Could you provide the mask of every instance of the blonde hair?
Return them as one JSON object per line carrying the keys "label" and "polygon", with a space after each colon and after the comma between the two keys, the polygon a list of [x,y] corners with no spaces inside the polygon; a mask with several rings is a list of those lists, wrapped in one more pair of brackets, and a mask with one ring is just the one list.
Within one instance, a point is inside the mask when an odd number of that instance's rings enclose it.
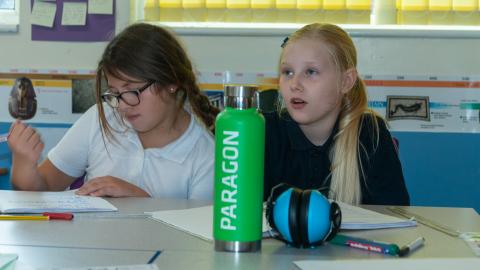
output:
{"label": "blonde hair", "polygon": [[[338,117],[338,131],[334,136],[334,144],[329,154],[331,162],[330,175],[331,179],[329,197],[333,199],[357,205],[361,202],[361,185],[360,181],[361,177],[365,179],[364,165],[361,161],[361,151],[367,152],[365,146],[361,144],[359,138],[363,120],[367,114],[372,122],[373,147],[375,150],[378,145],[379,132],[378,127],[378,115],[372,110],[368,108],[367,94],[365,85],[361,78],[357,77],[353,87],[343,97],[341,105],[341,110]],[[314,23],[305,26],[294,33],[288,39],[282,46],[283,47],[300,39],[314,39],[325,44],[328,48],[330,53],[331,59],[337,68],[338,74],[342,74],[351,68],[356,71],[357,61],[356,50],[352,40],[346,32],[336,25],[329,24]]]}

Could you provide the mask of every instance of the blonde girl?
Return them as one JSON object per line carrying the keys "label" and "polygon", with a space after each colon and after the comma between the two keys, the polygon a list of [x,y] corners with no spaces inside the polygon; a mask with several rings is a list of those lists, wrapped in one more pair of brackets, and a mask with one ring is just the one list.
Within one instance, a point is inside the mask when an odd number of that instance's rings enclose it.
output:
{"label": "blonde girl", "polygon": [[355,46],[347,33],[336,25],[315,23],[305,26],[294,33],[284,42],[280,61],[279,80],[282,108],[279,113],[265,114],[266,122],[265,199],[275,185],[284,182],[303,189],[320,189],[330,198],[352,204],[370,204],[409,205],[409,197],[404,181],[401,165],[394,147],[391,136],[383,119],[367,107],[367,96],[365,86],[357,72],[357,60]]}

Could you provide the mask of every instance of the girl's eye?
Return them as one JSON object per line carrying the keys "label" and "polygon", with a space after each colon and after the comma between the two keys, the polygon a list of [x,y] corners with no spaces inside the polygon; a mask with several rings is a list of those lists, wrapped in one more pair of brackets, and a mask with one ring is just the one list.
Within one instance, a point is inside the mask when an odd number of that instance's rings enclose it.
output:
{"label": "girl's eye", "polygon": [[286,69],[284,70],[283,71],[282,69],[281,74],[285,76],[289,76],[293,74],[294,73],[290,70]]}
{"label": "girl's eye", "polygon": [[309,75],[307,76],[318,74],[317,70],[313,69],[307,69],[306,71],[306,75]]}

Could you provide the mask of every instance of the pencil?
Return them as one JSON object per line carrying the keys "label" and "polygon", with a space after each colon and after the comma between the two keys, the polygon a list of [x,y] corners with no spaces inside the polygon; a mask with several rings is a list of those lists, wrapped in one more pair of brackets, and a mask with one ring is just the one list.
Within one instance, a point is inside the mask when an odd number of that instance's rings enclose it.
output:
{"label": "pencil", "polygon": [[30,216],[24,215],[26,216],[18,215],[0,215],[0,221],[3,220],[34,220],[43,221],[47,221],[51,218],[50,217],[46,216]]}

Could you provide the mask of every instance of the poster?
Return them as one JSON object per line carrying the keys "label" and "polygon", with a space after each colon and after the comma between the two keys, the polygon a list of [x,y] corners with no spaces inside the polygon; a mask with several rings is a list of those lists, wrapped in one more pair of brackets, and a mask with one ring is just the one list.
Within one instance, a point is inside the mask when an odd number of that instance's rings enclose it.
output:
{"label": "poster", "polygon": [[430,76],[426,77],[416,76],[365,76],[368,92],[369,106],[386,118],[392,131],[439,132],[474,133],[480,133],[480,78],[462,77],[444,77]]}
{"label": "poster", "polygon": [[32,109],[29,109],[28,117],[22,119],[29,123],[73,123],[78,117],[72,114],[72,80],[37,79],[31,79],[26,76],[18,76],[20,77],[9,79],[0,79],[0,101],[3,103],[0,107],[0,122],[10,122],[14,121],[17,115],[10,113],[16,110],[11,107],[23,107],[19,105],[21,102],[18,98],[22,94],[17,94],[21,88],[16,85],[22,80],[30,80],[35,95],[36,103],[36,112],[32,113]]}

